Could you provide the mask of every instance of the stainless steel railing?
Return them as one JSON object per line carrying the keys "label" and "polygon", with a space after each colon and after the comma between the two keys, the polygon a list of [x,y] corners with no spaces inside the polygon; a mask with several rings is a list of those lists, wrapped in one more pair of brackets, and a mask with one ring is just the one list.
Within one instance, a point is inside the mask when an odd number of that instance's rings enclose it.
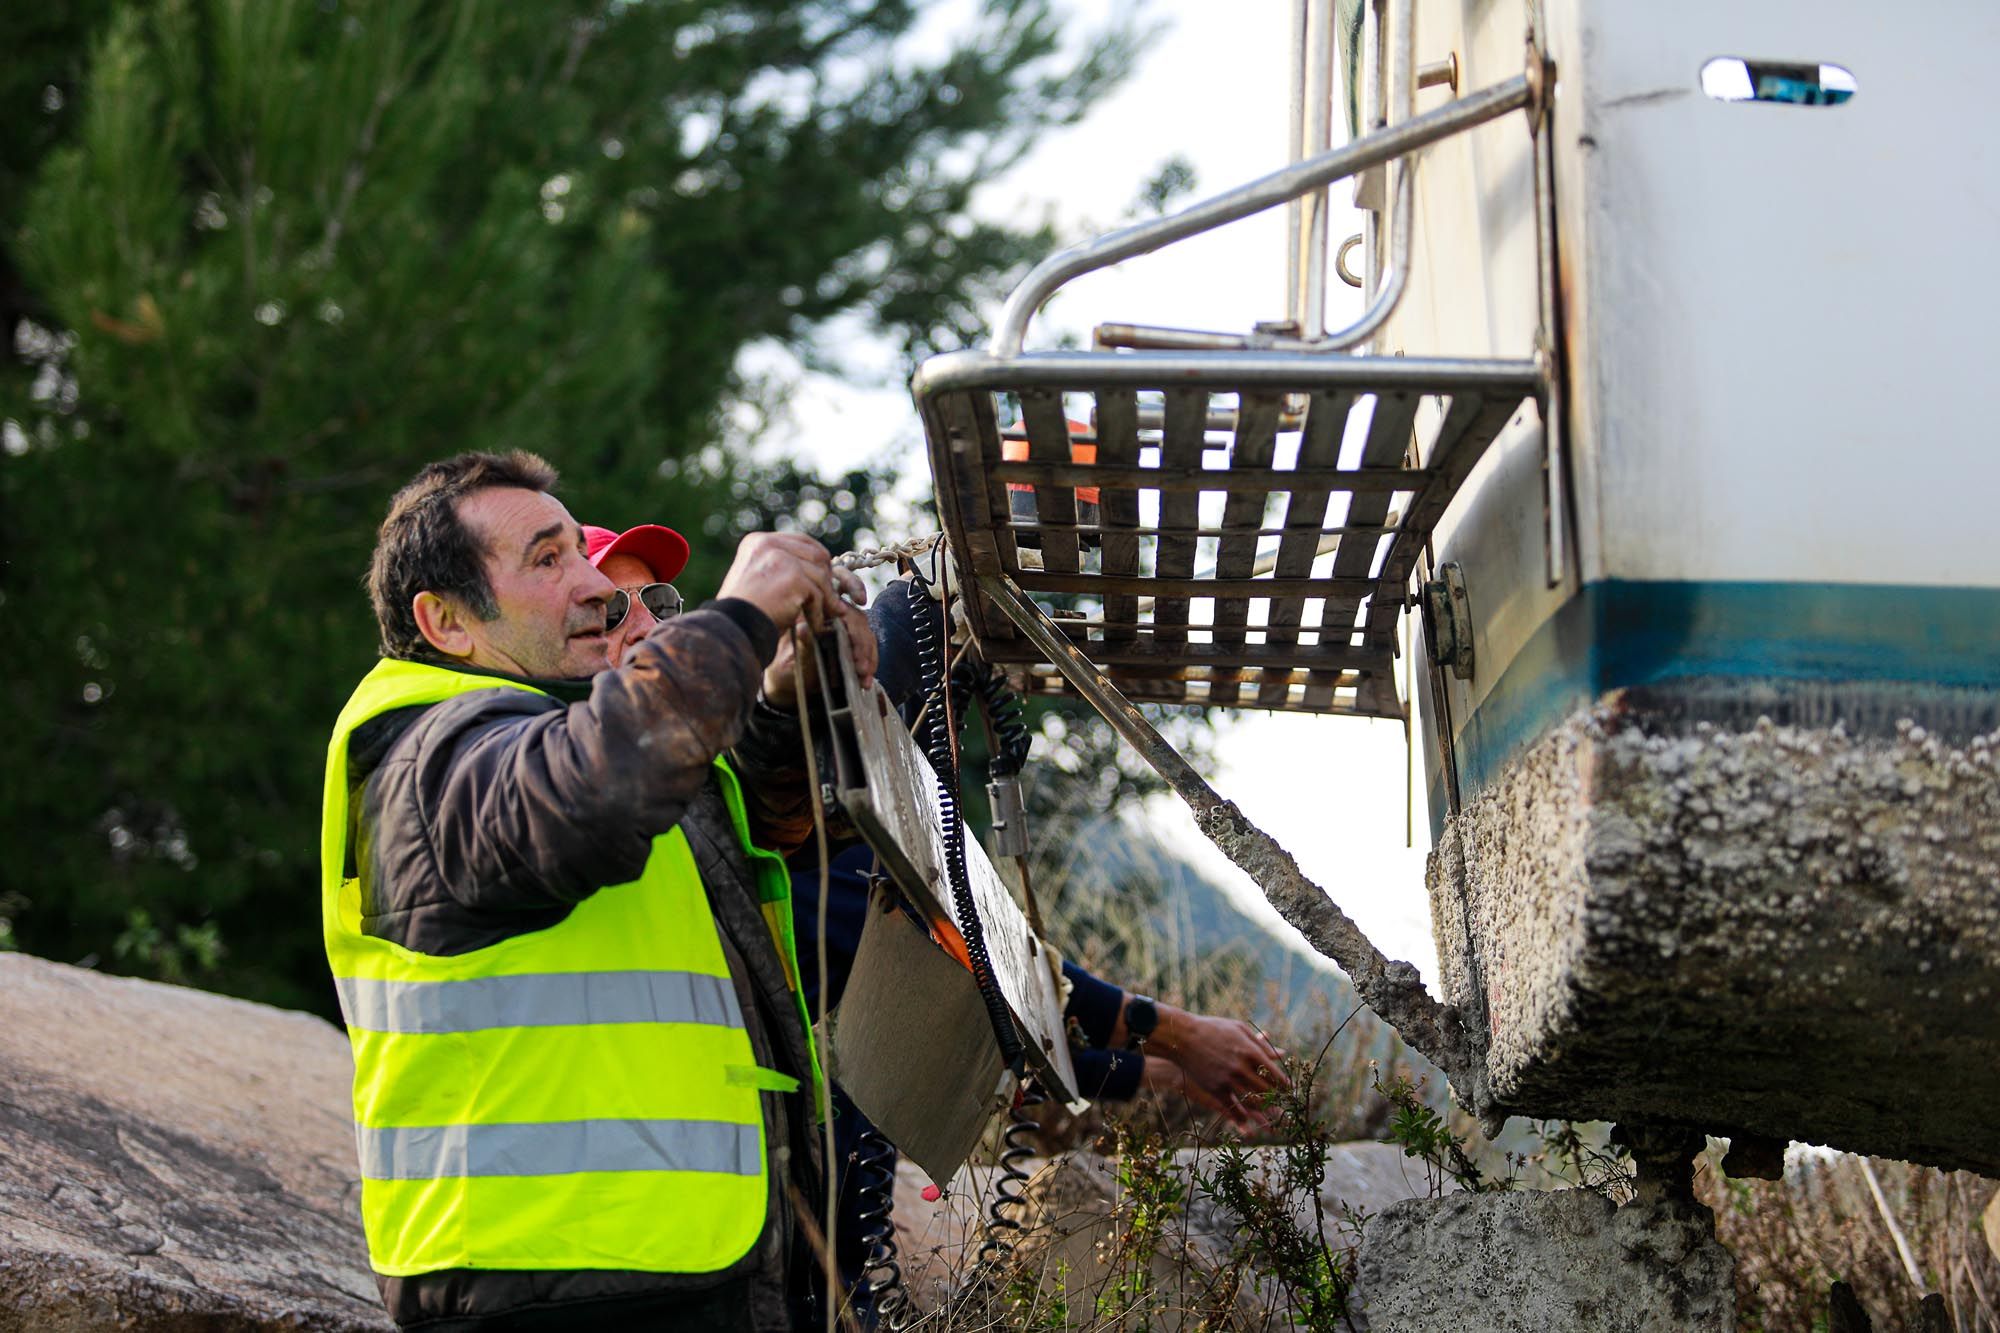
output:
{"label": "stainless steel railing", "polygon": [[[1392,164],[1390,259],[1380,291],[1366,314],[1342,330],[1318,337],[1255,337],[1259,350],[1332,353],[1365,341],[1389,318],[1407,285],[1414,164],[1404,159],[1424,146],[1531,105],[1537,93],[1529,75],[1517,76],[1420,115],[1408,114],[1414,99],[1413,0],[1394,0],[1391,22],[1400,28],[1391,59],[1389,110],[1395,120],[1345,146],[1313,156],[1176,213],[1139,223],[1057,252],[1036,266],[1009,296],[987,346],[990,355],[1004,359],[1020,356],[1031,318],[1056,291],[1075,278],[1296,199],[1380,164]],[[1251,340],[1227,342],[1238,335],[1218,335],[1212,346],[1252,346]],[[1321,264],[1318,279],[1323,297],[1325,270]]]}

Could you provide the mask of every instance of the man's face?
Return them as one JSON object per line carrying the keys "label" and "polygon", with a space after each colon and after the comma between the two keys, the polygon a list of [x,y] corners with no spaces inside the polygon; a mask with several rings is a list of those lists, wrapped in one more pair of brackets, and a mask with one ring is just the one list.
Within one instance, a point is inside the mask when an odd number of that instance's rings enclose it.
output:
{"label": "man's face", "polygon": [[459,515],[484,547],[486,570],[499,614],[488,622],[469,615],[465,624],[475,643],[469,664],[534,678],[582,680],[607,668],[611,644],[603,629],[612,582],[585,557],[581,529],[559,500],[545,493],[508,486],[479,490],[459,503]]}
{"label": "man's face", "polygon": [[622,665],[627,647],[645,636],[661,622],[639,601],[638,589],[657,580],[649,566],[635,556],[621,552],[605,558],[598,567],[600,572],[609,578],[615,587],[625,590],[629,595],[628,613],[624,619],[609,635],[609,654],[607,666],[614,668]]}

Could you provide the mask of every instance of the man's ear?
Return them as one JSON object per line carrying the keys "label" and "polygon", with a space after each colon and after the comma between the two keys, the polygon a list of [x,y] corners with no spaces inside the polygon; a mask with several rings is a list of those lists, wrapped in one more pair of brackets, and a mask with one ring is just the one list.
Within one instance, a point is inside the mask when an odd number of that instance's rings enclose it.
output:
{"label": "man's ear", "polygon": [[452,659],[470,658],[476,645],[468,627],[465,612],[434,592],[421,591],[414,596],[412,608],[417,627],[426,640],[441,654]]}

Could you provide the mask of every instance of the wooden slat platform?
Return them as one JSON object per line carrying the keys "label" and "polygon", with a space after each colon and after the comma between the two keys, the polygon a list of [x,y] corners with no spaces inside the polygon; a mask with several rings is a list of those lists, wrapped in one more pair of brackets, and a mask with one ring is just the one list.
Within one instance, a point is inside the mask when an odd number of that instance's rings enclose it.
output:
{"label": "wooden slat platform", "polygon": [[[1400,718],[1404,708],[1396,690],[1396,626],[1419,553],[1475,462],[1541,385],[1534,363],[1239,352],[1054,352],[1002,358],[969,351],[931,359],[912,384],[925,426],[944,530],[969,574],[1004,573],[1054,615],[1057,627],[1131,700]],[[981,596],[967,608],[984,653],[1032,695],[1067,692],[1061,676]],[[1002,460],[1002,436],[1028,441],[1026,461]],[[1095,487],[1101,503],[1079,507],[1077,491]]]}

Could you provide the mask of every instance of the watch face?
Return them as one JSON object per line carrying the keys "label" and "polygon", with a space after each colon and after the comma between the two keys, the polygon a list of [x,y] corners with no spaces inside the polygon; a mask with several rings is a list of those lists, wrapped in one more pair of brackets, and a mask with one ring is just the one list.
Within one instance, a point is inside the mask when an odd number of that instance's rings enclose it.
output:
{"label": "watch face", "polygon": [[1125,1011],[1126,1025],[1130,1043],[1137,1046],[1151,1036],[1157,1024],[1158,1014],[1156,1005],[1149,997],[1133,996],[1128,1000]]}

